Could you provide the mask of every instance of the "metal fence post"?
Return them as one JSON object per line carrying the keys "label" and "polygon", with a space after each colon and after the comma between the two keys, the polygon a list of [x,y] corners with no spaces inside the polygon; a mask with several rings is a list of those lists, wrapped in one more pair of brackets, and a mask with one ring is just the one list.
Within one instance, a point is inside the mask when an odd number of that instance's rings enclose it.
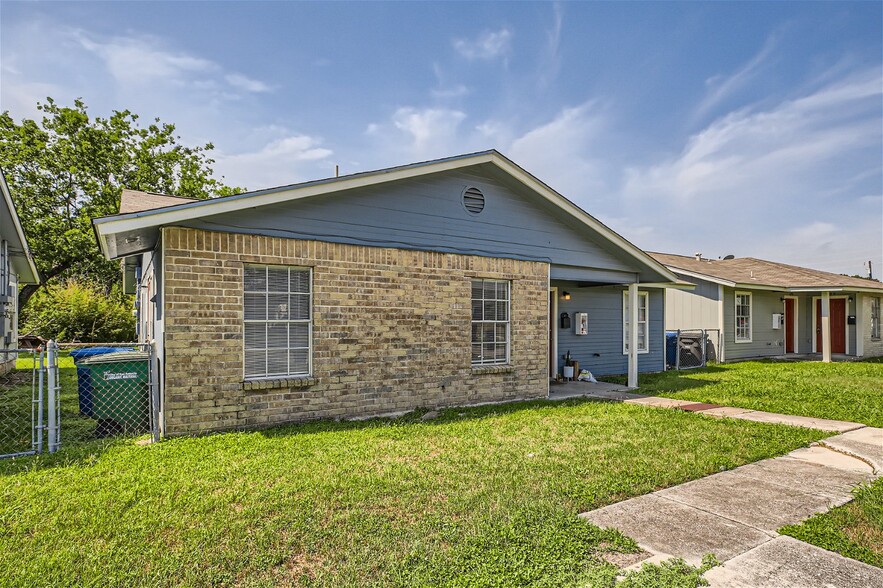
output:
{"label": "metal fence post", "polygon": [[41,350],[38,356],[35,351],[34,362],[35,360],[35,370],[37,373],[37,416],[36,425],[37,431],[36,450],[37,454],[42,453],[43,446],[44,418],[45,404],[44,406],[45,391],[45,350]]}
{"label": "metal fence post", "polygon": [[48,416],[48,449],[49,453],[54,453],[57,451],[59,442],[58,401],[57,379],[58,375],[57,370],[57,345],[54,341],[50,340],[47,346],[47,394]]}
{"label": "metal fence post", "polygon": [[675,369],[680,370],[681,345],[681,331],[682,330],[678,329],[676,339],[676,362]]}
{"label": "metal fence post", "polygon": [[707,347],[708,343],[707,338],[707,332],[704,328],[701,332],[702,356],[702,367],[705,367],[707,364]]}
{"label": "metal fence post", "polygon": [[155,341],[148,344],[149,362],[149,388],[151,416],[151,430],[153,442],[157,443],[160,441],[159,408],[160,402],[159,395],[158,366]]}

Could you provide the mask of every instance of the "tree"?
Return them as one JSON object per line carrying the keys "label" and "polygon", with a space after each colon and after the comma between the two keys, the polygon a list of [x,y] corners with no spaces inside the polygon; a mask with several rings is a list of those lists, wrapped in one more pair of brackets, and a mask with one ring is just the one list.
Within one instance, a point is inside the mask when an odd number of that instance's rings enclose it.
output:
{"label": "tree", "polygon": [[76,100],[73,107],[61,107],[48,97],[46,103],[37,105],[44,115],[40,124],[27,118],[16,124],[7,110],[0,114],[0,165],[7,180],[42,279],[41,284],[25,286],[20,290],[19,303],[21,309],[36,291],[50,282],[71,278],[101,285],[108,294],[120,277],[119,263],[105,261],[98,248],[91,226],[91,218],[118,213],[122,188],[157,192],[201,199],[236,193],[242,190],[228,187],[213,177],[212,161],[207,154],[214,148],[211,143],[195,147],[181,146],[174,125],[155,120],[145,127],[139,126],[139,117],[127,110],[113,112],[109,118],[90,118],[83,100]]}

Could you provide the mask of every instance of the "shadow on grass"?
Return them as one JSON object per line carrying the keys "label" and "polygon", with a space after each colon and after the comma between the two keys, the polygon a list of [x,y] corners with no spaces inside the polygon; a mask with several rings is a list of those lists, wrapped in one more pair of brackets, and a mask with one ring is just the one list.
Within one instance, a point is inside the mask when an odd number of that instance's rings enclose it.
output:
{"label": "shadow on grass", "polygon": [[[252,433],[268,438],[280,438],[381,428],[416,426],[436,426],[515,413],[528,410],[545,409],[555,410],[582,404],[602,404],[610,401],[584,398],[575,398],[562,401],[551,401],[544,399],[511,402],[468,407],[452,407],[437,409],[440,415],[430,420],[423,420],[423,416],[434,409],[419,408],[397,417],[375,417],[359,420],[334,420],[326,419],[276,425],[261,429],[253,428],[214,432],[197,435],[184,435],[169,438],[154,446],[157,450],[183,440],[214,437],[231,434]],[[128,446],[133,449],[148,450],[152,448],[150,444],[140,447],[134,446],[137,439],[147,439],[147,434],[134,437],[117,437],[74,442],[68,445],[63,444],[57,453],[5,459],[0,459],[0,476],[5,476],[55,468],[84,467],[93,463],[107,451]]]}
{"label": "shadow on grass", "polygon": [[[720,381],[704,379],[696,376],[703,374],[712,374],[726,372],[726,368],[714,365],[703,368],[698,368],[687,370],[671,370],[664,372],[639,375],[639,384],[637,392],[651,395],[657,392],[676,393],[702,387],[712,387],[721,383]],[[627,376],[623,375],[598,377],[599,381],[623,385],[627,384]]]}

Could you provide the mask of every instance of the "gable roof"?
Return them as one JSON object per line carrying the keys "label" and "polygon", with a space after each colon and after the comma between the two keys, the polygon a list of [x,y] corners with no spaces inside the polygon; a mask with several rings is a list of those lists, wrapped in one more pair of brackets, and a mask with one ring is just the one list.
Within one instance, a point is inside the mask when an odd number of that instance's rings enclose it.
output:
{"label": "gable roof", "polygon": [[727,286],[749,288],[774,289],[796,291],[841,290],[855,290],[883,292],[883,283],[878,281],[846,276],[823,271],[749,257],[717,260],[663,253],[649,252],[652,257],[676,273],[700,278]]}
{"label": "gable roof", "polygon": [[37,284],[41,280],[22,227],[4,175],[0,170],[0,209],[0,235],[7,241],[11,267],[19,277],[19,284]]}
{"label": "gable roof", "polygon": [[671,282],[676,280],[674,275],[650,256],[494,149],[480,152],[338,177],[312,181],[207,200],[185,202],[156,209],[137,211],[93,219],[93,225],[102,253],[110,259],[128,256],[151,249],[155,243],[159,227],[215,215],[308,198],[329,196],[342,191],[476,166],[490,165],[503,172],[510,178],[560,209],[634,260],[640,267],[645,268]]}
{"label": "gable roof", "polygon": [[120,208],[119,213],[124,214],[149,210],[191,202],[196,202],[196,199],[135,190],[124,189],[121,196]]}

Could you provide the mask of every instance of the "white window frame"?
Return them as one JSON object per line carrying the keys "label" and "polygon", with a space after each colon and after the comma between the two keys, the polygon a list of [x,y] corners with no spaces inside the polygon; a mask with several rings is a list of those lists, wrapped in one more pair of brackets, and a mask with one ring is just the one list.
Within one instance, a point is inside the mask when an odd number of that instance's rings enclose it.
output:
{"label": "white window frame", "polygon": [[[470,324],[470,358],[472,358],[472,350],[475,343],[472,337],[474,325],[479,324],[492,324],[496,325],[505,324],[505,359],[484,359],[483,354],[483,343],[478,344],[482,351],[478,360],[471,359],[471,365],[477,367],[493,365],[506,365],[510,363],[511,349],[511,304],[512,284],[511,280],[502,280],[476,277],[470,279],[470,313],[472,313]],[[496,320],[476,320],[472,310],[472,306],[476,300],[481,300],[482,304],[486,301],[501,302],[499,298],[488,299],[484,297],[484,289],[482,285],[482,299],[476,299],[472,295],[475,282],[485,283],[490,282],[497,284],[506,284],[506,321]]]}
{"label": "white window frame", "polygon": [[[734,292],[734,343],[751,343],[753,340],[753,296],[751,292],[739,291]],[[748,318],[748,336],[740,338],[738,322],[739,316],[738,312],[740,296],[747,296]]]}
{"label": "white window frame", "polygon": [[[642,306],[644,310],[644,321],[638,320],[639,336],[642,324],[645,330],[643,348],[640,344],[640,335],[638,338],[639,344],[637,354],[646,354],[650,352],[649,314],[650,310],[649,303],[649,291],[638,291],[639,311],[639,317]],[[623,291],[623,340],[622,351],[623,355],[628,355],[629,327],[628,296],[628,291]]]}
{"label": "white window frame", "polygon": [[881,297],[877,296],[875,297],[870,297],[871,302],[870,315],[871,326],[870,333],[870,337],[875,340],[879,340],[881,337]]}
{"label": "white window frame", "polygon": [[[243,378],[248,381],[281,379],[303,377],[310,377],[313,371],[313,268],[296,266],[286,266],[266,264],[245,264],[243,270]],[[307,347],[307,372],[291,371],[291,351],[295,349],[305,349],[301,347],[291,347],[290,332],[288,347],[285,348],[288,359],[288,368],[285,373],[269,373],[267,365],[263,374],[248,374],[246,358],[247,348],[245,332],[247,324],[268,324],[272,323],[303,324],[308,324]],[[277,269],[283,269],[288,270],[288,295],[295,294],[304,294],[291,291],[291,271],[308,272],[309,291],[308,296],[309,311],[307,319],[271,319],[269,313],[269,290],[246,290],[245,273],[246,268]],[[267,302],[268,306],[266,319],[245,319],[245,295],[250,293],[257,294],[267,294]],[[264,347],[265,352],[270,348]]]}

